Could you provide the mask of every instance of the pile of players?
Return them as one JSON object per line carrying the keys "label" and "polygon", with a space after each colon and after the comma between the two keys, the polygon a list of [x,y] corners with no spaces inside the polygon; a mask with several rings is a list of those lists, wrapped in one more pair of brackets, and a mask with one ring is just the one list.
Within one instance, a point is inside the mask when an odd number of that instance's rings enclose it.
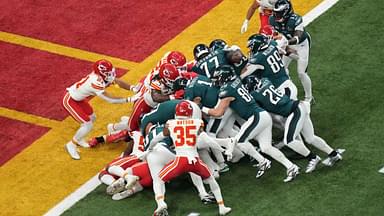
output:
{"label": "pile of players", "polygon": [[[130,196],[148,187],[153,187],[157,204],[155,215],[167,215],[167,205],[165,201],[165,183],[184,173],[189,173],[203,203],[217,202],[219,209],[219,215],[224,215],[230,212],[230,208],[225,206],[219,187],[215,179],[219,178],[220,173],[229,171],[228,162],[237,163],[245,154],[257,161],[256,178],[260,178],[271,166],[271,162],[266,155],[284,166],[287,171],[283,182],[289,182],[295,179],[299,173],[299,167],[288,159],[279,149],[272,144],[272,126],[281,129],[284,134],[282,144],[309,160],[304,173],[313,173],[321,160],[320,156],[308,149],[304,141],[325,153],[326,158],[322,163],[330,167],[342,159],[341,153],[327,144],[325,140],[315,134],[310,115],[312,92],[307,90],[304,101],[297,100],[297,88],[290,78],[283,58],[301,60],[303,46],[309,49],[310,35],[303,29],[301,17],[294,13],[288,0],[280,0],[275,3],[273,15],[269,17],[269,21],[273,26],[265,25],[258,34],[251,35],[247,42],[249,56],[245,56],[239,47],[235,45],[230,46],[224,40],[218,39],[212,41],[209,45],[198,44],[193,48],[194,60],[187,63],[185,56],[176,50],[167,53],[153,70],[136,85],[129,85],[118,79],[106,80],[113,67],[106,68],[106,73],[101,73],[100,61],[95,63],[93,74],[110,83],[117,80],[117,84],[135,92],[134,96],[127,99],[119,98],[106,99],[110,102],[134,102],[133,111],[129,117],[123,117],[121,122],[107,125],[108,135],[93,138],[82,146],[92,147],[104,142],[114,142],[122,140],[132,143],[133,147],[107,165],[100,173],[99,180],[107,185],[107,192],[115,200],[120,200]],[[73,146],[76,141],[72,141],[66,145],[67,150],[74,159],[80,158]],[[72,95],[76,88],[86,85],[87,78],[84,82],[76,83],[72,89]],[[203,183],[209,184],[211,193],[207,193]],[[66,108],[75,102],[63,103]],[[88,122],[92,122],[92,115],[88,115]],[[257,149],[250,141],[257,141]],[[71,98],[70,90],[67,97]]]}

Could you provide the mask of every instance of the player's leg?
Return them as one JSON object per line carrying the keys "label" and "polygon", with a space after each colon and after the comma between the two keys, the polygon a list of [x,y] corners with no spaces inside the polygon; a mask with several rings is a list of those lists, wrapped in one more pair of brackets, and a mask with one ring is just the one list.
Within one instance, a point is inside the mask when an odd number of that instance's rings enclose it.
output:
{"label": "player's leg", "polygon": [[307,72],[309,60],[310,44],[310,40],[308,39],[303,42],[302,41],[302,45],[298,45],[297,52],[299,57],[297,61],[297,68],[298,76],[303,86],[305,93],[305,100],[311,102],[313,96],[312,95],[312,83],[310,78]]}
{"label": "player's leg", "polygon": [[287,74],[288,76],[290,72],[289,71],[289,66],[292,60],[293,59],[289,57],[284,55],[282,58],[283,63]]}
{"label": "player's leg", "polygon": [[127,116],[122,116],[120,122],[114,123],[109,123],[107,126],[108,135],[109,134],[111,134],[119,131],[128,129],[128,125],[129,117]]}
{"label": "player's leg", "polygon": [[259,121],[256,127],[250,132],[250,136],[255,138],[259,142],[260,148],[262,152],[267,154],[287,168],[287,178],[283,181],[287,182],[295,178],[298,173],[298,167],[289,160],[285,156],[280,150],[272,146],[272,120],[269,114],[265,111],[259,113]]}
{"label": "player's leg", "polygon": [[145,114],[150,112],[152,108],[146,103],[143,97],[136,101],[129,119],[128,124],[128,130],[133,131],[139,130],[139,128],[140,118]]}
{"label": "player's leg", "polygon": [[297,96],[298,92],[296,85],[291,81],[293,80],[288,79],[280,85],[277,89],[278,90],[282,92],[285,92],[283,93],[291,98],[289,99],[296,100],[297,100]]}
{"label": "player's leg", "polygon": [[284,135],[284,144],[294,151],[308,159],[308,164],[305,172],[307,173],[311,172],[315,170],[317,165],[321,160],[321,158],[309,150],[304,144],[304,143],[300,137],[300,133],[302,130],[306,119],[308,114],[308,112],[301,102],[296,110],[288,116],[285,126]]}
{"label": "player's leg", "polygon": [[222,196],[220,187],[219,185],[211,174],[207,166],[199,159],[196,160],[198,161],[194,164],[193,171],[195,173],[202,177],[206,183],[208,183],[211,190],[214,195],[216,200],[219,207],[219,213],[220,215],[224,215],[230,212],[232,208],[227,207],[224,205],[224,201]]}
{"label": "player's leg", "polygon": [[215,178],[219,178],[219,176],[220,176],[218,171],[220,168],[216,162],[214,161],[210,155],[209,149],[208,148],[204,148],[202,149],[198,149],[198,153],[200,158],[206,163],[212,173],[214,174]]}
{"label": "player's leg", "polygon": [[207,193],[202,180],[200,176],[195,174],[191,172],[189,172],[189,174],[194,185],[197,190],[198,190],[199,196],[201,200],[204,204],[212,203],[215,202],[215,198],[211,196],[211,195]]}

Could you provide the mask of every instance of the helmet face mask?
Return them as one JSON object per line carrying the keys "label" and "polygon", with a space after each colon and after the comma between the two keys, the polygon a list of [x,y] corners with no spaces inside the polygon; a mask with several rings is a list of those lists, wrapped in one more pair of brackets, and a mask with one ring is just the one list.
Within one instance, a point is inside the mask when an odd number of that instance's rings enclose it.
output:
{"label": "helmet face mask", "polygon": [[246,89],[250,92],[257,90],[259,87],[260,81],[256,76],[252,75],[251,75],[244,78],[243,83]]}
{"label": "helmet face mask", "polygon": [[173,64],[165,63],[160,66],[159,73],[160,80],[163,84],[172,89],[175,81],[179,76],[179,72]]}
{"label": "helmet face mask", "polygon": [[103,80],[109,83],[113,82],[115,80],[116,76],[115,68],[113,67],[112,63],[107,60],[102,59],[95,62],[93,66],[93,71],[101,76],[102,76]]}

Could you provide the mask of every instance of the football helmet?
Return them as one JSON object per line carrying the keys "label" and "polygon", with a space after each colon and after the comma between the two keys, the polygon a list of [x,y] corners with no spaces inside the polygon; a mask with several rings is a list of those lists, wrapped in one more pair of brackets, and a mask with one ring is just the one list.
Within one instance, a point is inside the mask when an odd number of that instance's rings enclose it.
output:
{"label": "football helmet", "polygon": [[116,76],[116,74],[115,69],[110,61],[103,59],[96,61],[93,65],[93,70],[95,73],[100,75],[105,81],[109,83],[113,82]]}
{"label": "football helmet", "polygon": [[186,64],[186,58],[184,54],[178,51],[171,51],[167,56],[167,62],[174,65],[174,66],[179,67],[180,67]]}
{"label": "football helmet", "polygon": [[245,77],[242,82],[246,89],[250,92],[257,90],[259,87],[260,81],[256,76],[252,75]]}
{"label": "football helmet", "polygon": [[218,49],[224,49],[227,45],[227,44],[224,40],[220,39],[216,39],[214,40],[210,43],[209,48],[211,52]]}
{"label": "football helmet", "polygon": [[275,4],[273,11],[273,15],[275,18],[276,22],[283,22],[289,18],[289,17],[293,12],[292,6],[290,1],[288,0],[278,0]]}
{"label": "football helmet", "polygon": [[159,77],[161,82],[168,87],[172,89],[174,81],[180,76],[179,72],[176,67],[172,64],[168,63],[165,63],[161,65],[159,71]]}
{"label": "football helmet", "polygon": [[258,51],[266,49],[268,47],[270,39],[267,37],[261,34],[253,34],[255,35],[251,35],[248,39],[247,47],[249,48],[251,54],[254,53],[258,52]]}
{"label": "football helmet", "polygon": [[213,85],[218,86],[224,85],[226,83],[230,81],[235,79],[236,77],[234,68],[230,65],[221,65],[223,66],[219,66],[214,72],[211,78]]}
{"label": "football helmet", "polygon": [[204,44],[198,44],[194,47],[193,52],[193,54],[196,61],[197,61],[209,54],[210,51],[209,50],[208,46],[207,46]]}
{"label": "football helmet", "polygon": [[191,117],[193,113],[193,109],[191,103],[185,100],[184,100],[180,102],[176,105],[175,112],[175,118],[189,118]]}

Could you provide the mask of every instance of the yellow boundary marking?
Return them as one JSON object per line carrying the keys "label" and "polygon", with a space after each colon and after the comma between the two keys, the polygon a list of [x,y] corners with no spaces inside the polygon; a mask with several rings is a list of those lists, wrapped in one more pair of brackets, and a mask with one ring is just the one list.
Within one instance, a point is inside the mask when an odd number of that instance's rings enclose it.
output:
{"label": "yellow boundary marking", "polygon": [[40,126],[52,128],[59,127],[62,123],[62,122],[46,118],[23,112],[18,111],[11,109],[0,107],[0,116],[25,122],[38,125]]}
{"label": "yellow boundary marking", "polygon": [[45,51],[56,54],[74,58],[87,61],[96,61],[99,59],[105,58],[111,61],[116,67],[124,69],[131,69],[138,65],[138,63],[130,61],[125,60],[118,58],[96,53],[91,52],[82,50],[81,49],[73,48],[58,44],[28,37],[6,32],[0,31],[0,39],[1,41],[14,44]]}

